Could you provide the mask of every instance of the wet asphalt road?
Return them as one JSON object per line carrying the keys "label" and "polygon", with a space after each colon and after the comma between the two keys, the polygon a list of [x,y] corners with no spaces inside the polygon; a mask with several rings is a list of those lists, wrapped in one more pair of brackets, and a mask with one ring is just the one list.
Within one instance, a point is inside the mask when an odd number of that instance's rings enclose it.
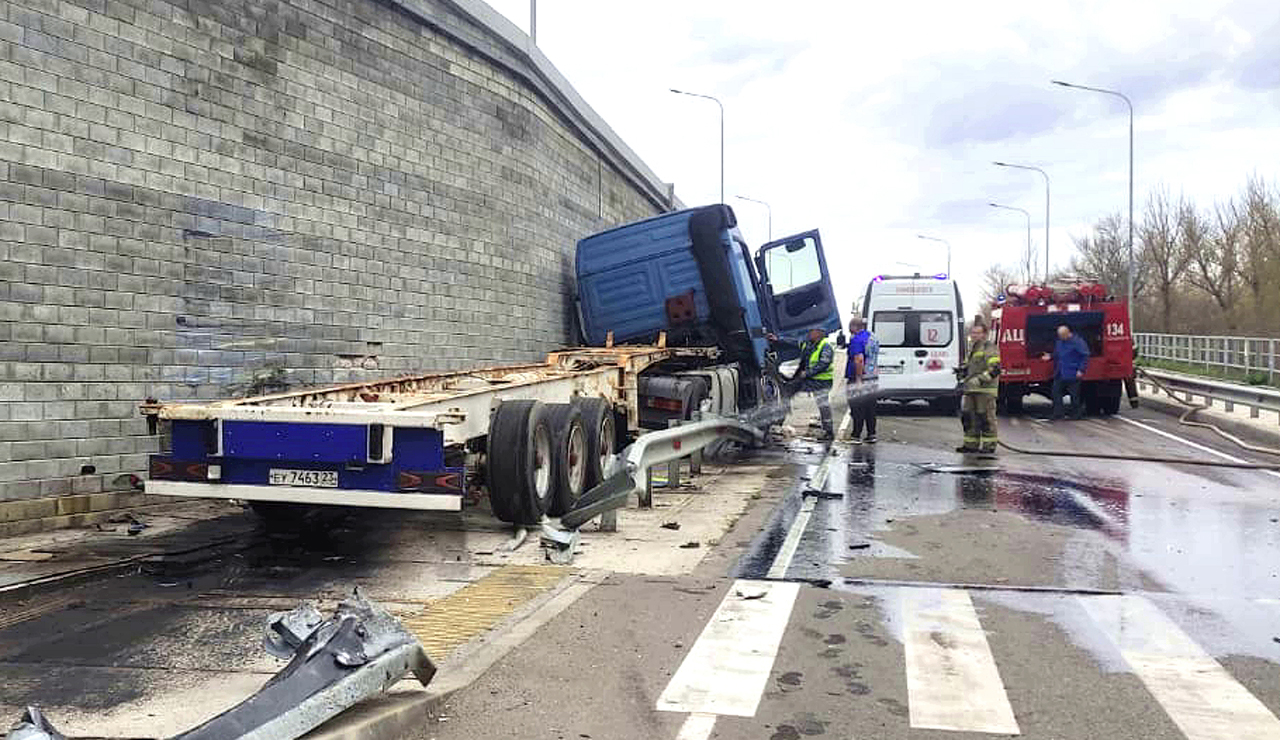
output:
{"label": "wet asphalt road", "polygon": [[[1036,738],[1280,738],[1280,497],[1280,476],[1260,471],[1004,454],[995,473],[963,474],[925,472],[928,463],[957,463],[958,422],[913,410],[882,415],[879,445],[825,447],[801,440],[792,443],[776,483],[691,578],[611,577],[445,706],[444,718],[412,736],[419,738],[794,738],[933,738],[1022,736]],[[1159,413],[1126,410],[1123,417],[1048,424],[1031,416],[1002,420],[1002,438],[1026,448],[1199,458],[1220,454],[1256,459]],[[753,711],[735,713],[710,698],[725,690],[759,699]],[[783,592],[770,575],[800,584],[793,597]],[[826,495],[803,496],[817,480]],[[762,670],[751,652],[772,657]]]}

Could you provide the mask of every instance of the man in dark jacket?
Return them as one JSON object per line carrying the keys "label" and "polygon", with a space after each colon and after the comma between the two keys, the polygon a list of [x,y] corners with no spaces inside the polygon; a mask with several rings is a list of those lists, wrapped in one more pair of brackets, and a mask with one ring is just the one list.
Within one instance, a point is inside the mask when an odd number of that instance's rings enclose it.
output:
{"label": "man in dark jacket", "polygon": [[1087,369],[1090,353],[1087,343],[1066,325],[1060,325],[1057,329],[1058,338],[1052,356],[1055,363],[1055,371],[1052,386],[1053,408],[1051,418],[1057,420],[1063,418],[1063,396],[1065,391],[1071,397],[1070,417],[1075,420],[1083,417],[1082,394],[1082,379]]}

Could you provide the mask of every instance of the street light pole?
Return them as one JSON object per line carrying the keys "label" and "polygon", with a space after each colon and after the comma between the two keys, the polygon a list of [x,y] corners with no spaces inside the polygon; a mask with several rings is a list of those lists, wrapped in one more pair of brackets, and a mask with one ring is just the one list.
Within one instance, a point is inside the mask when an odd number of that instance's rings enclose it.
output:
{"label": "street light pole", "polygon": [[[1012,206],[990,202],[989,206],[996,208],[1017,211],[1022,213],[1026,219],[1026,226],[1027,230],[1026,245],[1027,254],[1031,255],[1031,222],[1030,215],[1028,211],[1019,207]],[[1029,269],[1027,277],[1029,282],[1034,278]]]}
{"label": "street light pole", "polygon": [[1045,203],[1045,282],[1048,283],[1050,276],[1050,255],[1049,251],[1050,231],[1050,178],[1044,170],[1039,167],[995,161],[994,165],[1002,167],[1036,171],[1044,178],[1046,194]]}
{"label": "street light pole", "polygon": [[947,250],[946,273],[949,278],[951,275],[951,245],[947,240],[920,234],[916,235],[919,239],[933,241],[942,243],[946,246]]}
{"label": "street light pole", "polygon": [[772,223],[771,208],[770,204],[764,201],[749,197],[740,195],[735,195],[735,198],[746,201],[762,205],[766,208],[768,219],[768,241],[772,241]]}
{"label": "street light pole", "polygon": [[1125,95],[1118,91],[1075,84],[1051,79],[1051,83],[1059,86],[1110,95],[1122,99],[1127,106],[1129,115],[1129,180],[1128,253],[1127,299],[1130,325],[1132,328],[1133,322],[1134,282],[1134,148],[1134,112],[1132,101]]}
{"label": "street light pole", "polygon": [[724,203],[725,199],[724,186],[724,168],[725,164],[724,149],[725,142],[724,131],[724,107],[721,101],[714,96],[697,93],[689,92],[671,88],[670,91],[677,94],[706,99],[714,102],[719,106],[720,112],[720,202]]}

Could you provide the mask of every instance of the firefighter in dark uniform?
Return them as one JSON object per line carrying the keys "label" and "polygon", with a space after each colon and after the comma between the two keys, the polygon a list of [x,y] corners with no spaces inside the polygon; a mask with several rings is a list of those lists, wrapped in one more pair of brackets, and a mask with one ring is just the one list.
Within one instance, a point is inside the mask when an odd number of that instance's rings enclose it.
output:
{"label": "firefighter in dark uniform", "polygon": [[986,325],[981,317],[976,317],[971,327],[969,337],[969,350],[965,365],[959,372],[963,396],[962,405],[963,443],[956,451],[963,453],[996,454],[997,430],[996,410],[1000,361],[997,345],[987,339]]}

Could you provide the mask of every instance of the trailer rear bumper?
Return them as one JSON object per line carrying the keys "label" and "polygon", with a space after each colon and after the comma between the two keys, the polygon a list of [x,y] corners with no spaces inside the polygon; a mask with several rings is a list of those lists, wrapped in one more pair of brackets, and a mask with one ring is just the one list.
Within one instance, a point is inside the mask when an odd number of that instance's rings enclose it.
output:
{"label": "trailer rear bumper", "polygon": [[147,480],[144,492],[159,495],[325,505],[448,511],[462,510],[463,496],[459,494],[447,494],[400,492],[395,493],[371,490],[287,486],[206,483],[157,480]]}

